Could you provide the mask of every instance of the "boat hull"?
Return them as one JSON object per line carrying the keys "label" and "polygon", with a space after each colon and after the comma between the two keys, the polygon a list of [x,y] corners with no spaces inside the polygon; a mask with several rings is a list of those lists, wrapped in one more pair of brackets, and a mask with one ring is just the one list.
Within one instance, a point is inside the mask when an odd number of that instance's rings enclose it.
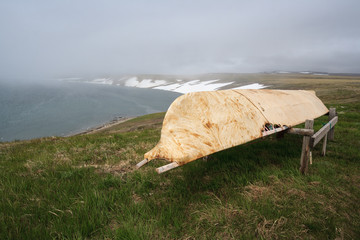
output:
{"label": "boat hull", "polygon": [[224,90],[220,91],[215,91],[188,93],[179,97],[172,103],[167,112],[164,119],[159,143],[151,150],[143,156],[148,161],[155,159],[164,159],[182,165],[197,159],[222,150],[246,143],[255,139],[262,137],[264,131],[268,130],[268,126],[285,127],[291,127],[304,122],[308,119],[314,119],[325,114],[329,111],[319,98],[317,98],[314,91],[296,90]]}

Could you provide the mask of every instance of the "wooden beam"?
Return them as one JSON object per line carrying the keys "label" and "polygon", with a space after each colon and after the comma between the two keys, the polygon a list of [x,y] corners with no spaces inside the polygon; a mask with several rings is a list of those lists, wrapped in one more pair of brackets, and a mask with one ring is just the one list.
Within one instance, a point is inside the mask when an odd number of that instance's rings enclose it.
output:
{"label": "wooden beam", "polygon": [[[336,117],[336,108],[330,108],[329,111],[329,121],[333,120],[332,119]],[[334,140],[334,127],[332,127],[336,124],[332,125],[332,126],[328,134],[328,140],[330,141]]]}
{"label": "wooden beam", "polygon": [[[332,120],[325,125],[317,132],[311,137],[311,147],[315,147],[317,143],[319,143],[323,137],[327,134],[329,135],[330,134],[330,130],[334,127],[338,120],[338,118],[336,115]],[[328,133],[329,131],[329,134]],[[330,138],[329,139],[330,141]]]}
{"label": "wooden beam", "polygon": [[291,128],[286,131],[287,133],[300,135],[307,136],[312,136],[314,134],[314,130],[312,129],[305,129],[295,128]]}
{"label": "wooden beam", "polygon": [[[303,175],[304,174],[307,172],[309,159],[310,155],[310,149],[311,151],[310,142],[310,136],[304,136],[303,139],[302,151],[301,155],[300,164],[300,171]],[[314,120],[306,120],[305,124],[305,128],[308,129],[313,129]]]}
{"label": "wooden beam", "polygon": [[265,131],[261,134],[263,134],[263,137],[279,132],[283,131],[289,128],[285,126],[277,128],[276,128],[272,130],[266,131]]}
{"label": "wooden beam", "polygon": [[143,160],[136,165],[137,170],[138,169],[144,165],[149,162],[148,159],[145,159]]}
{"label": "wooden beam", "polygon": [[326,152],[327,138],[327,133],[324,137],[323,141],[322,152],[322,156],[325,156]]}
{"label": "wooden beam", "polygon": [[177,164],[179,163],[173,162],[172,163],[165,165],[156,169],[157,173],[160,174],[170,170],[179,166],[181,165]]}

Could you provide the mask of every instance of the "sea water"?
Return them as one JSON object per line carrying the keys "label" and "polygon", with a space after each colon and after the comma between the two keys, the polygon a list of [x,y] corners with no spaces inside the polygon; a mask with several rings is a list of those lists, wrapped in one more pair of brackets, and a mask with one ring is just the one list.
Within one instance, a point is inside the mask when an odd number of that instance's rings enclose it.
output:
{"label": "sea water", "polygon": [[77,83],[60,81],[52,82],[50,83],[18,83],[0,82],[0,141],[9,141],[42,137],[47,136],[64,136],[83,131],[95,126],[100,125],[119,117],[129,117],[142,115],[157,112],[166,111],[173,100],[177,98],[180,94],[161,90],[145,89],[107,85],[103,85],[84,83]]}

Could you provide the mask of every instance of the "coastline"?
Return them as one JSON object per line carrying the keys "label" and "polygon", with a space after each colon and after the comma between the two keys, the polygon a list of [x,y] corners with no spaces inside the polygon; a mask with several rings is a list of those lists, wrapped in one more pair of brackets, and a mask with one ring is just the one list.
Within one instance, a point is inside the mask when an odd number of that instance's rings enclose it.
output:
{"label": "coastline", "polygon": [[74,133],[69,134],[64,136],[65,137],[69,137],[81,135],[92,134],[100,131],[111,127],[120,123],[122,123],[135,118],[136,117],[118,117],[108,122],[92,127],[86,130]]}

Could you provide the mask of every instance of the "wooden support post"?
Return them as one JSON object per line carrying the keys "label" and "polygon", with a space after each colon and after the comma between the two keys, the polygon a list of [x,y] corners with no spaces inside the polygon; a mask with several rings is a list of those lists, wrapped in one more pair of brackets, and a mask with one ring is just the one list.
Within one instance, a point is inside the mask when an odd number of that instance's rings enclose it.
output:
{"label": "wooden support post", "polygon": [[[312,138],[308,136],[304,136],[303,139],[302,151],[301,155],[300,166],[300,171],[303,175],[304,174],[307,172],[309,159],[310,155],[311,148],[310,147],[310,138]],[[313,129],[314,121],[315,120],[306,120],[305,125],[305,129]]]}
{"label": "wooden support post", "polygon": [[263,137],[276,133],[280,132],[281,131],[287,130],[289,128],[286,126],[282,126],[284,127],[279,127],[272,130],[265,131],[262,133]]}
{"label": "wooden support post", "polygon": [[156,169],[157,173],[160,174],[170,170],[179,166],[180,165],[176,162],[172,162],[172,163],[165,165]]}
{"label": "wooden support post", "polygon": [[[329,121],[330,121],[334,118],[336,117],[336,108],[330,108],[329,111]],[[329,142],[330,141],[334,140],[334,126],[332,126],[331,125],[330,130],[327,137],[328,137]]]}
{"label": "wooden support post", "polygon": [[326,152],[327,139],[327,135],[329,134],[326,134],[323,140],[322,152],[322,156],[325,156]]}
{"label": "wooden support post", "polygon": [[148,159],[145,159],[143,160],[136,165],[137,170],[138,169],[144,165],[149,162]]}
{"label": "wooden support post", "polygon": [[310,146],[313,148],[319,143],[324,136],[328,134],[331,128],[334,127],[338,120],[338,118],[336,115],[333,119],[326,124],[318,131],[312,136],[311,135]]}
{"label": "wooden support post", "polygon": [[312,129],[305,129],[295,128],[291,128],[287,130],[287,133],[300,135],[307,136],[312,136],[314,134],[314,130]]}

